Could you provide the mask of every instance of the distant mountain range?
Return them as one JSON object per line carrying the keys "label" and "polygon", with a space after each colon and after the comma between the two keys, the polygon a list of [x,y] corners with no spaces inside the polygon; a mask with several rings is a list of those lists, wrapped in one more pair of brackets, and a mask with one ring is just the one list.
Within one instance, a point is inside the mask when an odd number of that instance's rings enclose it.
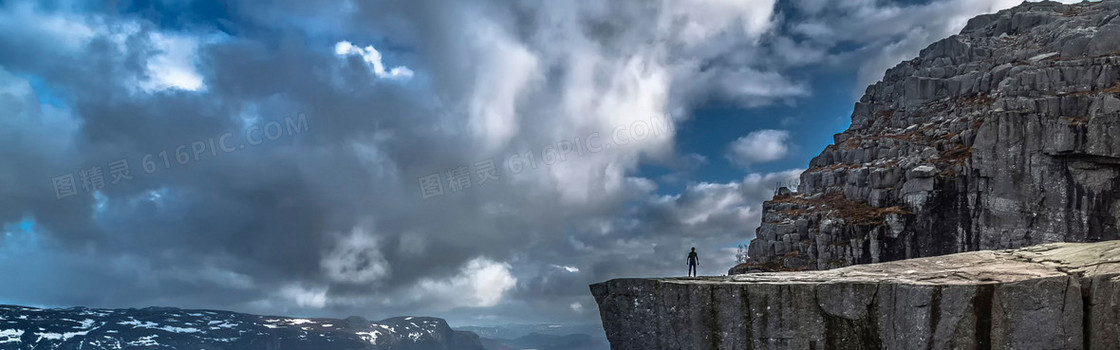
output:
{"label": "distant mountain range", "polygon": [[541,350],[608,350],[609,346],[601,326],[594,324],[510,324],[498,326],[477,326],[456,328],[460,330],[473,332],[481,336],[481,342],[486,350],[536,349]]}
{"label": "distant mountain range", "polygon": [[65,309],[43,309],[18,306],[0,305],[0,349],[76,349],[89,350],[112,349],[159,349],[248,350],[265,349],[336,350],[484,350],[479,337],[472,332],[452,330],[443,319],[427,317],[400,317],[372,322],[356,316],[344,319],[300,318],[254,315],[212,310],[187,310],[172,308],[114,309],[69,308]]}
{"label": "distant mountain range", "polygon": [[506,340],[498,339],[482,338],[482,344],[486,350],[511,350],[515,349],[556,350],[608,350],[609,346],[605,339],[598,339],[586,334],[552,335],[547,334],[533,333],[519,338]]}

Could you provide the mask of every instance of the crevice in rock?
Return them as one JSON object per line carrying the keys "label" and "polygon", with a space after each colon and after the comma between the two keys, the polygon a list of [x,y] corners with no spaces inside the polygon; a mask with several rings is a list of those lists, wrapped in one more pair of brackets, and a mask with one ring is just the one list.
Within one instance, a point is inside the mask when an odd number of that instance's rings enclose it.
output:
{"label": "crevice in rock", "polygon": [[977,293],[973,300],[973,310],[975,314],[975,333],[977,348],[979,350],[992,350],[992,319],[993,313],[992,311],[995,286],[990,284],[985,284],[977,286]]}
{"label": "crevice in rock", "polygon": [[932,336],[929,339],[929,347],[934,349],[934,343],[935,339],[938,334],[937,332],[941,317],[942,287],[935,287],[931,298],[930,307],[930,332]]}
{"label": "crevice in rock", "polygon": [[719,349],[721,344],[721,335],[722,333],[719,321],[719,312],[716,291],[719,286],[717,285],[707,285],[708,293],[708,307],[705,320],[708,329],[708,333],[711,349]]}
{"label": "crevice in rock", "polygon": [[743,321],[746,329],[745,346],[745,350],[754,350],[754,341],[753,312],[751,312],[751,304],[749,296],[749,285],[742,285],[740,290],[741,308],[743,315]]}
{"label": "crevice in rock", "polygon": [[1095,282],[1091,279],[1083,279],[1081,284],[1082,304],[1082,331],[1083,349],[1092,349],[1092,326],[1091,322],[1092,302],[1092,289]]}

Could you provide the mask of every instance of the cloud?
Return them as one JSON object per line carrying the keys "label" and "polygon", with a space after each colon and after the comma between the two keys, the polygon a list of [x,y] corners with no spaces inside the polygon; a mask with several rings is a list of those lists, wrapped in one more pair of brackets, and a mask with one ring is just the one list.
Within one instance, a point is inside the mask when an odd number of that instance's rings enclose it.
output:
{"label": "cloud", "polygon": [[348,235],[342,236],[337,239],[334,247],[322,257],[321,266],[327,278],[334,282],[344,283],[367,284],[382,280],[390,274],[390,267],[380,249],[379,238],[369,233],[363,228],[355,227]]}
{"label": "cloud", "polygon": [[403,66],[397,66],[387,70],[382,60],[383,60],[381,53],[372,46],[359,47],[354,45],[348,41],[341,41],[335,44],[334,51],[336,55],[344,57],[352,55],[360,57],[365,64],[369,66],[373,73],[379,78],[385,79],[406,81],[412,78],[414,73],[410,68]]}
{"label": "cloud", "polygon": [[293,302],[299,307],[322,308],[327,305],[327,297],[326,290],[322,288],[307,288],[297,284],[293,284],[284,287],[280,292],[283,297]]}
{"label": "cloud", "polygon": [[578,302],[574,302],[570,304],[570,307],[574,312],[578,313],[582,313],[583,311],[583,305]]}
{"label": "cloud", "polygon": [[511,267],[508,263],[500,263],[481,257],[469,261],[460,269],[458,274],[445,279],[421,279],[417,285],[415,297],[426,302],[433,302],[445,308],[467,307],[472,308],[495,306],[502,301],[507,291],[513,288],[517,282],[517,278],[513,277],[510,271]]}
{"label": "cloud", "polygon": [[201,75],[196,71],[195,64],[200,39],[192,36],[170,35],[159,33],[152,33],[149,38],[152,44],[152,49],[158,52],[149,57],[146,67],[148,71],[149,78],[140,83],[141,88],[148,92],[170,89],[180,89],[190,91],[197,91],[206,87]]}
{"label": "cloud", "polygon": [[[851,66],[857,69],[857,78],[854,83],[853,95],[857,97],[864,92],[865,87],[880,80],[886,70],[903,61],[916,57],[920,50],[936,41],[959,32],[966,25],[968,20],[980,14],[992,13],[1021,4],[1023,0],[948,0],[913,3],[888,1],[824,1],[812,0],[791,2],[792,6],[796,10],[785,24],[790,36],[798,35],[808,38],[800,43],[802,49],[789,51],[783,57],[800,60],[798,56],[805,57],[821,56],[819,61]],[[1082,0],[1060,0],[1064,3],[1076,3]],[[828,50],[836,51],[831,54],[822,54]]]}
{"label": "cloud", "polygon": [[[592,306],[586,284],[614,277],[683,274],[685,247],[696,246],[703,256],[702,273],[719,274],[733,261],[726,249],[750,239],[776,183],[796,181],[799,170],[744,174],[737,182],[698,178],[710,158],[727,152],[753,164],[789,154],[790,136],[762,138],[759,147],[681,151],[676,126],[691,121],[695,108],[719,103],[741,108],[802,103],[817,92],[804,69],[847,72],[867,66],[865,80],[980,12],[1010,6],[1010,1],[957,1],[903,5],[877,1],[783,3],[751,0],[505,2],[492,0],[436,1],[263,1],[214,8],[157,4],[150,7],[50,6],[37,1],[0,1],[0,156],[0,227],[0,274],[19,282],[0,293],[4,302],[115,307],[178,305],[267,313],[380,317],[425,313],[465,322],[490,317],[519,321],[595,320],[594,312],[577,313],[571,305]],[[249,126],[279,123],[296,114],[307,116],[308,131],[229,152],[215,151],[209,142],[229,133],[238,141]],[[127,159],[132,179],[87,191],[77,178],[77,195],[58,199],[51,179]],[[609,144],[613,132],[654,120],[666,121],[665,131],[595,152],[569,152],[564,160],[544,163],[544,150],[595,137]],[[448,188],[447,171],[489,160],[495,164],[497,179],[455,191]],[[427,200],[420,196],[418,178],[439,174],[444,194]],[[667,166],[686,170],[662,176],[644,174],[648,169]],[[182,164],[176,156],[195,145],[205,150]],[[507,164],[512,154],[526,160],[516,173]],[[57,285],[90,285],[79,292]]]}
{"label": "cloud", "polygon": [[514,41],[498,25],[481,19],[469,34],[473,45],[467,54],[477,57],[480,70],[474,77],[472,92],[468,98],[469,124],[475,136],[485,145],[491,149],[505,145],[519,131],[518,107],[523,95],[528,94],[532,83],[542,78],[540,70],[538,57],[522,44]]}
{"label": "cloud", "polygon": [[551,267],[571,273],[577,273],[581,271],[578,267],[552,264]]}
{"label": "cloud", "polygon": [[775,130],[767,129],[752,132],[745,136],[739,138],[734,141],[728,146],[727,157],[734,163],[745,166],[753,164],[768,162],[780,159],[786,156],[789,152],[791,147],[790,142],[790,132],[783,130]]}

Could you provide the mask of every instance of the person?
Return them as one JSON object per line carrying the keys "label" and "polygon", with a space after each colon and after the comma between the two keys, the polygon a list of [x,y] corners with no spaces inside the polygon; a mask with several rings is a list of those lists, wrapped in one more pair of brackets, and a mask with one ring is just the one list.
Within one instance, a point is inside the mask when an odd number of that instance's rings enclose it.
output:
{"label": "person", "polygon": [[689,268],[689,277],[696,277],[696,271],[698,264],[698,255],[696,252],[696,248],[692,247],[687,259],[688,264]]}

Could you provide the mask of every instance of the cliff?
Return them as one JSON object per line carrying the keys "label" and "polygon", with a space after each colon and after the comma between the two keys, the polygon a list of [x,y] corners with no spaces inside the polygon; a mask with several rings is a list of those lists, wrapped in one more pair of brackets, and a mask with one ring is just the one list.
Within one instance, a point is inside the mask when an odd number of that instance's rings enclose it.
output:
{"label": "cliff", "polygon": [[752,271],[813,270],[989,249],[1006,249],[1050,242],[1090,242],[1120,238],[1117,222],[1120,211],[1120,76],[1120,1],[1065,5],[1053,2],[1027,3],[1012,9],[971,19],[961,33],[930,45],[918,57],[888,70],[882,81],[869,87],[854,109],[850,128],[837,136],[801,176],[798,192],[784,191],[764,205],[763,222],[748,249],[749,261],[730,270],[731,274]]}
{"label": "cliff", "polygon": [[1092,243],[1055,243],[1014,250],[982,251],[818,271],[788,272],[764,272],[723,277],[651,279],[618,279],[590,286],[597,302],[612,350],[694,349],[1117,349],[1120,337],[1120,241]]}

